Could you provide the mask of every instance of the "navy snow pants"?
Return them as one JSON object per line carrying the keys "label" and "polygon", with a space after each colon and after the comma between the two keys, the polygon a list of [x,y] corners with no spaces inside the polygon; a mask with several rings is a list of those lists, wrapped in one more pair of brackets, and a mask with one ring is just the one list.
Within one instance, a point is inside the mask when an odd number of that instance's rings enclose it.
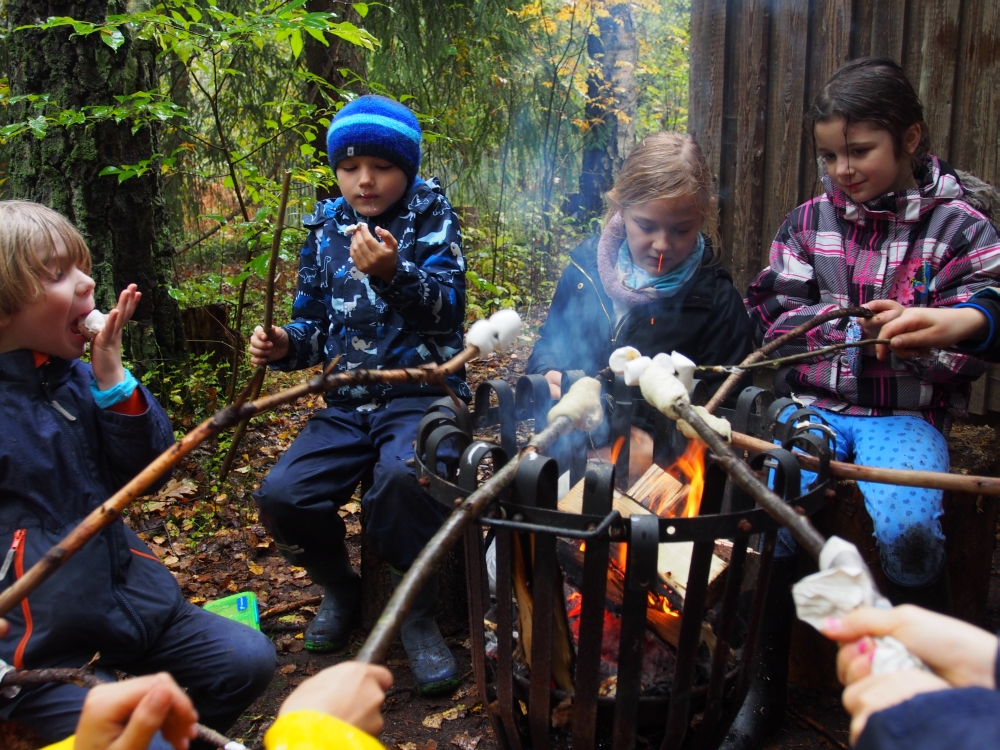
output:
{"label": "navy snow pants", "polygon": [[350,501],[359,482],[371,471],[374,482],[361,500],[366,517],[366,532],[376,554],[398,570],[406,570],[443,522],[447,511],[418,485],[414,472],[404,462],[412,457],[417,425],[437,396],[394,399],[370,412],[330,407],[315,414],[264,480],[255,497],[260,510],[260,518],[287,559],[294,565],[308,568],[315,583],[332,584],[351,572],[345,541],[346,527],[337,510]]}

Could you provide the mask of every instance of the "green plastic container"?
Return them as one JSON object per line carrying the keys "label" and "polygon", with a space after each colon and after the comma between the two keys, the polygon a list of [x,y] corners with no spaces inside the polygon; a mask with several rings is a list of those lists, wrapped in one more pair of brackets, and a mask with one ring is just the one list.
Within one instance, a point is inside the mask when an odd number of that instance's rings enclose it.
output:
{"label": "green plastic container", "polygon": [[221,599],[205,603],[202,607],[206,610],[256,629],[260,631],[260,625],[258,607],[256,596],[253,592],[240,592]]}

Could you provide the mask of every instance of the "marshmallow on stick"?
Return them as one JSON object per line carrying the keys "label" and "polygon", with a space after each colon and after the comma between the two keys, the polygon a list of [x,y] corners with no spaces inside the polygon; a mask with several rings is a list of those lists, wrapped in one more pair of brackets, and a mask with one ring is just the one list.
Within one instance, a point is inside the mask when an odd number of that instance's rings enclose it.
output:
{"label": "marshmallow on stick", "polygon": [[518,314],[513,309],[501,309],[492,315],[489,319],[477,321],[471,326],[466,335],[466,343],[479,349],[480,356],[486,356],[513,343],[521,329],[521,320]]}
{"label": "marshmallow on stick", "polygon": [[598,380],[588,377],[583,377],[576,381],[566,394],[548,412],[547,419],[550,424],[558,417],[565,416],[572,420],[574,428],[583,432],[590,432],[596,429],[602,424],[604,417],[604,412],[601,400],[602,385]]}
{"label": "marshmallow on stick", "polygon": [[104,330],[107,316],[99,310],[94,309],[87,315],[79,325],[80,332],[89,339],[93,339]]}

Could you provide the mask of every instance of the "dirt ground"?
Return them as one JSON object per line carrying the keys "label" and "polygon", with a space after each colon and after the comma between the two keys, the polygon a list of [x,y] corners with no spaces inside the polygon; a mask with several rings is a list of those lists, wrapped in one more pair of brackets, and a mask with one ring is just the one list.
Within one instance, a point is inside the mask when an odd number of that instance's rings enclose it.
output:
{"label": "dirt ground", "polygon": [[[174,573],[189,599],[197,604],[237,591],[255,591],[265,614],[261,629],[275,641],[280,665],[270,686],[229,733],[251,748],[259,748],[283,698],[299,683],[322,669],[348,659],[360,648],[366,633],[356,630],[350,646],[341,653],[318,656],[302,649],[302,633],[316,607],[303,607],[278,617],[265,616],[269,608],[317,596],[322,592],[307,579],[304,570],[291,567],[284,561],[257,520],[250,493],[301,428],[308,416],[323,405],[318,398],[284,408],[256,425],[247,436],[242,457],[225,492],[218,492],[195,459],[176,473],[172,483],[130,515],[130,519]],[[386,725],[380,739],[391,750],[443,750],[451,744],[463,750],[491,750],[495,741],[472,680],[467,633],[457,632],[448,641],[466,676],[454,694],[428,700],[415,693],[403,651],[397,642],[386,663],[396,679],[385,706]],[[770,750],[781,748],[847,748],[848,721],[836,693],[809,692],[791,687],[784,726],[766,746]],[[959,472],[966,466],[992,464],[997,448],[992,427],[958,427],[951,446]],[[470,368],[469,378],[471,385],[499,376],[513,383],[521,372],[535,337],[528,332],[513,353],[492,357]],[[360,562],[360,505],[352,502],[342,510],[355,564]],[[1000,582],[995,561],[990,597],[989,626],[1000,625]],[[272,390],[304,380],[305,373],[277,377],[268,385]],[[212,525],[204,521],[209,509],[215,515]]]}

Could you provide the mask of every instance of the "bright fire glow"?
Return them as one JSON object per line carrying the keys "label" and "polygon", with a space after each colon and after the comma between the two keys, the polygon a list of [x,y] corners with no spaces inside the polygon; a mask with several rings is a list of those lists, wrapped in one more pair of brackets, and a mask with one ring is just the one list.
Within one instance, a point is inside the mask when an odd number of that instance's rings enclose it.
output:
{"label": "bright fire glow", "polygon": [[699,440],[690,440],[685,451],[670,468],[667,472],[683,481],[686,481],[690,488],[681,517],[689,518],[697,516],[699,512],[703,493],[705,466],[704,461],[706,445]]}
{"label": "bright fire glow", "polygon": [[652,592],[648,592],[647,598],[648,608],[659,610],[668,615],[674,617],[680,617],[680,613],[677,611],[670,608],[666,598]]}
{"label": "bright fire glow", "polygon": [[625,436],[620,436],[616,441],[613,447],[611,454],[611,463],[616,464],[620,452],[624,444],[625,440]]}

